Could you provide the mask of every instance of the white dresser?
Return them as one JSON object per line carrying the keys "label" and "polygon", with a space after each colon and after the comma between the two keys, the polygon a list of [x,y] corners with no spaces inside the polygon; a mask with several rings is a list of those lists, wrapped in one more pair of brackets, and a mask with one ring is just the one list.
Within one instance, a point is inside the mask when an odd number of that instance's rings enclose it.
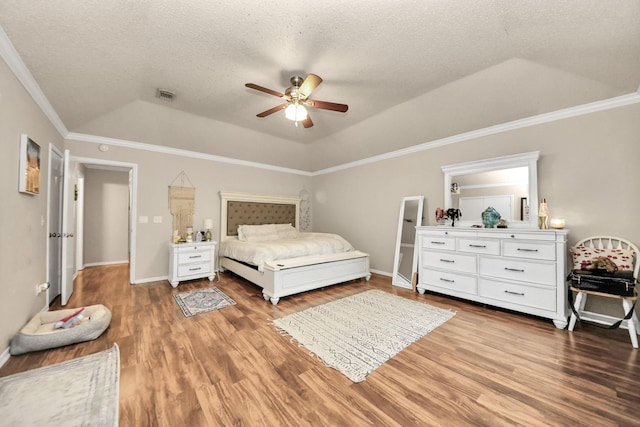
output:
{"label": "white dresser", "polygon": [[419,249],[419,276],[417,288],[422,295],[427,290],[551,319],[558,328],[566,327],[569,314],[566,282],[568,256],[566,246],[568,230],[504,229],[485,229],[426,226],[417,228],[417,242]]}
{"label": "white dresser", "polygon": [[170,255],[169,274],[169,281],[174,288],[182,281],[202,278],[207,276],[211,282],[215,277],[215,250],[217,242],[211,241],[209,242],[199,242],[189,243],[169,244]]}

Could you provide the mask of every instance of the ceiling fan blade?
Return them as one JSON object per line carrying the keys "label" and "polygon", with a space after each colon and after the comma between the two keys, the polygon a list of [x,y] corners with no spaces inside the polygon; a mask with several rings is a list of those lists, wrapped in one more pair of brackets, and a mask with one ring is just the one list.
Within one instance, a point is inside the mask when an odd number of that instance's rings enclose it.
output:
{"label": "ceiling fan blade", "polygon": [[314,74],[309,74],[305,79],[298,90],[298,94],[300,99],[305,99],[310,96],[315,89],[322,81],[320,77]]}
{"label": "ceiling fan blade", "polygon": [[307,106],[314,108],[330,110],[345,113],[348,109],[348,105],[316,100],[306,100],[304,104]]}
{"label": "ceiling fan blade", "polygon": [[284,94],[278,92],[258,85],[251,83],[246,83],[245,86],[259,91],[264,92],[277,97],[283,98]]}
{"label": "ceiling fan blade", "polygon": [[289,105],[287,104],[284,104],[277,106],[270,109],[257,114],[257,117],[261,117],[262,118],[274,113],[275,113],[286,108]]}
{"label": "ceiling fan blade", "polygon": [[309,128],[313,126],[313,123],[309,115],[307,115],[307,117],[302,121],[300,122],[303,124],[304,128]]}

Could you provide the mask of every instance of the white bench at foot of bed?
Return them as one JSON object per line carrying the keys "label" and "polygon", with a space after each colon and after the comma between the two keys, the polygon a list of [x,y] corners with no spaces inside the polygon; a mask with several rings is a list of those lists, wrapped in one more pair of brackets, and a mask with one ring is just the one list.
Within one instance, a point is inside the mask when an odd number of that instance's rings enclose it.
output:
{"label": "white bench at foot of bed", "polygon": [[337,254],[305,257],[284,260],[280,260],[265,264],[263,272],[223,256],[220,260],[220,266],[233,272],[263,288],[263,298],[276,305],[281,297],[287,296],[364,277],[368,281],[371,275],[369,267],[369,255],[359,251],[354,251]]}

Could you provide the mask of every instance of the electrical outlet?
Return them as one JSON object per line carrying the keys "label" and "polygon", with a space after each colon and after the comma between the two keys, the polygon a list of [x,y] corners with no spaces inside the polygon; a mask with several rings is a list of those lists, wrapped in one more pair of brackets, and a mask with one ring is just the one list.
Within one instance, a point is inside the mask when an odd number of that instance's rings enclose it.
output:
{"label": "electrical outlet", "polygon": [[36,284],[36,296],[40,295],[41,293],[46,291],[49,287],[50,286],[48,282],[43,282],[45,283]]}

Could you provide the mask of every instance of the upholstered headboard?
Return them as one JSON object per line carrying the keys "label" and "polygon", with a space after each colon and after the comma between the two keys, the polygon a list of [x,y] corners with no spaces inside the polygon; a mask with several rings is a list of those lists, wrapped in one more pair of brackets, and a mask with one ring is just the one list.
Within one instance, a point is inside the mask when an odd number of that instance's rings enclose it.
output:
{"label": "upholstered headboard", "polygon": [[264,195],[241,193],[224,192],[220,191],[221,203],[221,242],[229,237],[237,235],[237,225],[285,224],[291,223],[297,229],[299,229],[299,219],[300,203],[301,199],[293,197]]}

